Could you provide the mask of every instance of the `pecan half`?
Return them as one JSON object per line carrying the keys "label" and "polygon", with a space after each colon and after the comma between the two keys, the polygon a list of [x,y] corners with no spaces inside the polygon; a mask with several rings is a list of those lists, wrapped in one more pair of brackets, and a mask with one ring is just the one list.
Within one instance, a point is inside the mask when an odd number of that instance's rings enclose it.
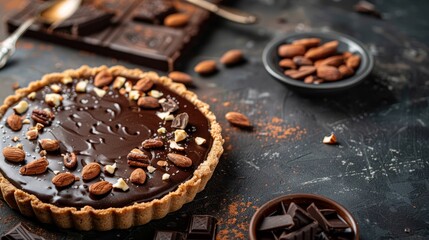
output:
{"label": "pecan half", "polygon": [[152,80],[146,77],[144,78],[143,78],[138,81],[137,82],[133,88],[134,90],[138,90],[144,92],[145,92],[151,89],[154,84]]}
{"label": "pecan half", "polygon": [[64,155],[63,156],[63,163],[66,168],[70,169],[74,169],[77,165],[77,158],[76,154],[72,152],[73,153],[67,153]]}
{"label": "pecan half", "polygon": [[98,163],[94,162],[92,162],[83,167],[82,172],[82,179],[86,181],[87,181],[91,180],[95,178],[99,175],[101,171],[101,167]]}
{"label": "pecan half", "polygon": [[51,180],[53,184],[57,187],[61,188],[62,187],[66,187],[74,183],[76,179],[74,175],[68,172],[64,172],[66,173],[60,173],[57,175]]}
{"label": "pecan half", "polygon": [[143,148],[148,149],[154,148],[158,148],[164,146],[163,140],[162,142],[160,139],[148,139],[142,142],[142,144]]}
{"label": "pecan half", "polygon": [[25,157],[25,152],[23,149],[16,147],[5,147],[2,151],[3,154],[6,160],[13,162],[17,162],[16,163],[24,161]]}
{"label": "pecan half", "polygon": [[94,85],[97,87],[101,87],[109,85],[113,80],[113,76],[112,75],[109,71],[105,70],[103,70],[96,75],[94,79]]}
{"label": "pecan half", "polygon": [[189,115],[186,113],[181,113],[177,115],[172,122],[171,126],[172,128],[181,129],[185,129],[189,121]]}
{"label": "pecan half", "polygon": [[22,120],[20,116],[14,113],[9,116],[6,121],[9,127],[14,131],[19,131],[22,127]]}
{"label": "pecan half", "polygon": [[135,184],[139,185],[143,185],[145,183],[146,179],[146,174],[144,170],[140,168],[136,168],[131,174],[130,177],[130,181]]}
{"label": "pecan half", "polygon": [[54,117],[53,113],[51,112],[40,109],[33,109],[31,117],[35,122],[43,124],[45,126],[50,125]]}
{"label": "pecan half", "polygon": [[46,158],[40,158],[36,160],[35,160],[20,168],[20,174],[25,175],[36,175],[44,173],[46,171],[49,164],[49,163]]}
{"label": "pecan half", "polygon": [[172,153],[167,154],[168,161],[169,159],[175,165],[179,167],[188,167],[192,166],[192,160],[189,158],[185,156],[178,154]]}
{"label": "pecan half", "polygon": [[133,149],[127,156],[127,162],[130,166],[137,167],[147,167],[149,164],[150,159],[149,158],[145,153],[137,149]]}
{"label": "pecan half", "polygon": [[89,191],[91,194],[99,196],[104,195],[108,193],[112,190],[113,186],[112,184],[106,181],[100,181],[95,183],[91,185],[90,184]]}
{"label": "pecan half", "polygon": [[58,140],[50,139],[40,139],[39,142],[42,148],[47,151],[55,151],[59,149],[60,147],[60,142]]}

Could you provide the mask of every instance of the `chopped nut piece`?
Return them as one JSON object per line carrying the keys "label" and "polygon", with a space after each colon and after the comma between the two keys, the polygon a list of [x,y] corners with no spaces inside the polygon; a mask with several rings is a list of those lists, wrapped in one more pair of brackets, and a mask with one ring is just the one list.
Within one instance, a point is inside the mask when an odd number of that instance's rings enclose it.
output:
{"label": "chopped nut piece", "polygon": [[114,80],[113,87],[115,89],[119,89],[123,86],[126,81],[126,78],[119,76]]}
{"label": "chopped nut piece", "polygon": [[59,94],[55,93],[45,94],[45,102],[49,105],[53,107],[58,107],[61,103],[63,99],[63,97]]}
{"label": "chopped nut piece", "polygon": [[36,92],[32,92],[28,94],[27,97],[28,99],[33,100],[36,98]]}
{"label": "chopped nut piece", "polygon": [[176,150],[183,151],[184,149],[185,148],[180,146],[174,141],[170,141],[170,145],[169,145],[171,149]]}
{"label": "chopped nut piece", "polygon": [[114,165],[106,165],[104,168],[104,170],[110,174],[114,174],[115,171],[117,167],[116,163],[112,164]]}
{"label": "chopped nut piece", "polygon": [[80,92],[82,93],[86,92],[86,89],[88,84],[88,80],[82,80],[84,81],[79,81],[76,85],[76,89],[75,87],[76,92]]}
{"label": "chopped nut piece", "polygon": [[30,130],[26,132],[26,138],[29,140],[33,140],[37,138],[38,136],[38,130],[36,129],[30,129]]}
{"label": "chopped nut piece", "polygon": [[113,188],[120,189],[125,192],[126,191],[130,188],[129,187],[126,182],[125,182],[123,178],[119,178],[115,184],[113,184]]}
{"label": "chopped nut piece", "polygon": [[130,81],[126,81],[125,84],[125,88],[126,92],[130,92],[132,89],[132,82]]}
{"label": "chopped nut piece", "polygon": [[21,122],[24,124],[30,124],[31,123],[29,119],[25,119]]}
{"label": "chopped nut piece", "polygon": [[36,129],[38,131],[42,130],[44,127],[44,125],[40,123],[35,123],[37,124],[29,129]]}
{"label": "chopped nut piece", "polygon": [[163,120],[168,116],[171,114],[168,112],[156,112],[156,115],[162,120]]}
{"label": "chopped nut piece", "polygon": [[137,90],[133,90],[131,91],[130,91],[129,95],[129,99],[135,101],[139,99],[140,97],[140,92]]}
{"label": "chopped nut piece", "polygon": [[170,174],[166,173],[165,172],[162,176],[162,180],[165,181],[170,179]]}
{"label": "chopped nut piece", "polygon": [[166,128],[162,127],[158,129],[157,128],[157,133],[160,134],[165,134],[167,132]]}
{"label": "chopped nut piece", "polygon": [[204,145],[202,144],[206,143],[206,139],[200,137],[196,137],[195,140],[196,144],[199,145]]}
{"label": "chopped nut piece", "polygon": [[168,165],[167,161],[161,160],[157,162],[157,165],[161,167],[165,167],[168,166]]}
{"label": "chopped nut piece", "polygon": [[[74,169],[77,165],[77,157],[75,153],[71,152],[72,153],[67,153],[62,155],[63,157],[63,163],[66,168],[70,169]],[[46,153],[45,154],[46,156]]]}
{"label": "chopped nut piece", "polygon": [[156,168],[152,166],[148,166],[147,168],[149,173],[153,173],[156,169]]}
{"label": "chopped nut piece", "polygon": [[174,119],[174,115],[170,114],[163,119],[166,121],[173,121]]}
{"label": "chopped nut piece", "polygon": [[185,140],[188,135],[187,135],[186,131],[179,129],[181,130],[176,130],[174,133],[175,138],[175,142],[179,142]]}
{"label": "chopped nut piece", "polygon": [[73,81],[73,80],[70,76],[67,76],[63,77],[61,81],[62,83],[67,85],[68,84],[72,83]]}
{"label": "chopped nut piece", "polygon": [[19,141],[19,137],[18,136],[14,136],[12,139],[12,141],[16,142]]}
{"label": "chopped nut piece", "polygon": [[60,142],[58,140],[50,139],[41,139],[39,142],[42,148],[47,151],[55,151],[59,149],[60,147]]}
{"label": "chopped nut piece", "polygon": [[16,148],[23,149],[23,144],[19,143],[15,146],[18,147]]}
{"label": "chopped nut piece", "polygon": [[61,86],[60,86],[57,84],[52,84],[50,87],[53,92],[56,93],[60,93],[61,91]]}
{"label": "chopped nut piece", "polygon": [[328,144],[336,144],[337,142],[336,137],[334,133],[330,133],[332,134],[329,136],[325,136],[323,140],[323,143]]}
{"label": "chopped nut piece", "polygon": [[95,87],[94,86],[93,90],[96,94],[98,97],[102,98],[107,92],[105,90]]}
{"label": "chopped nut piece", "polygon": [[21,101],[17,104],[17,105],[13,107],[13,109],[17,114],[21,114],[27,111],[28,110],[28,106],[29,106],[27,102],[23,100]]}
{"label": "chopped nut piece", "polygon": [[57,170],[55,170],[53,171],[55,175],[59,174],[61,172]]}
{"label": "chopped nut piece", "polygon": [[39,154],[41,157],[45,157],[47,155],[47,151],[45,150],[41,150],[39,153]]}
{"label": "chopped nut piece", "polygon": [[159,98],[163,96],[163,93],[157,90],[152,90],[147,94],[150,96],[151,96],[155,98]]}
{"label": "chopped nut piece", "polygon": [[168,100],[166,98],[162,98],[158,100],[158,104],[159,102],[160,104],[165,102]]}

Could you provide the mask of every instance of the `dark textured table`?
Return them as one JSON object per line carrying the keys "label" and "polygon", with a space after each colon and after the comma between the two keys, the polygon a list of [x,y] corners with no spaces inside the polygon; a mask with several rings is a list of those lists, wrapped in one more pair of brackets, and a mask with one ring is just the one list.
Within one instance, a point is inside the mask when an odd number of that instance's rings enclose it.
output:
{"label": "dark textured table", "polygon": [[[6,232],[21,220],[48,239],[152,239],[154,229],[167,229],[184,224],[181,220],[192,214],[211,214],[219,219],[218,239],[246,239],[250,219],[257,208],[270,199],[284,194],[300,192],[322,194],[339,202],[350,210],[359,223],[362,239],[429,239],[429,64],[427,43],[429,39],[427,11],[429,3],[424,1],[375,1],[385,19],[381,20],[353,12],[354,1],[322,1],[242,0],[230,5],[260,14],[261,22],[253,26],[241,26],[218,19],[210,26],[210,33],[204,37],[182,70],[195,76],[195,92],[212,107],[224,129],[225,152],[212,179],[204,191],[198,194],[193,202],[162,219],[126,231],[92,232],[80,232],[44,226],[9,209],[5,203],[0,201],[0,233]],[[312,29],[333,30],[348,34],[364,42],[374,56],[376,63],[372,74],[363,84],[343,94],[326,97],[311,97],[299,95],[270,77],[262,66],[261,53],[267,42],[276,36],[295,31],[305,31]],[[16,82],[23,86],[47,73],[78,67],[84,63],[92,66],[120,64],[129,67],[138,67],[129,63],[30,39],[24,38],[18,43],[18,50],[9,65],[0,71],[0,99],[12,93],[11,85]],[[244,49],[248,62],[233,68],[222,68],[218,74],[203,78],[192,73],[193,66],[203,59],[218,59],[221,53],[232,48]],[[243,131],[230,126],[223,117],[225,113],[233,110],[243,112],[249,116],[255,126],[254,131]],[[0,16],[11,13],[22,1],[1,0],[0,5]],[[321,144],[322,137],[334,131],[341,144],[333,146]],[[6,37],[5,26],[0,26],[0,38]]]}

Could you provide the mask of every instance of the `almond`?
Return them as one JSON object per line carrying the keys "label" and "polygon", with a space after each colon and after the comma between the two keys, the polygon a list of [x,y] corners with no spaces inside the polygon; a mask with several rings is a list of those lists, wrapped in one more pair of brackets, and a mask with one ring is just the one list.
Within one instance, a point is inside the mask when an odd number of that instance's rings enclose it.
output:
{"label": "almond", "polygon": [[108,85],[113,81],[113,77],[111,73],[107,70],[103,70],[96,75],[94,79],[94,86],[99,87],[103,87]]}
{"label": "almond", "polygon": [[181,83],[187,85],[191,85],[193,81],[191,76],[185,73],[177,71],[172,71],[174,72],[170,72],[168,76],[170,78],[175,82]]}
{"label": "almond", "polygon": [[237,49],[232,49],[234,50],[230,50],[223,54],[221,58],[220,57],[220,62],[225,65],[230,66],[237,64],[243,61],[244,60],[244,56],[242,51]]}
{"label": "almond", "polygon": [[8,125],[13,131],[17,131],[21,130],[23,123],[22,125],[22,120],[20,116],[14,113],[9,116],[6,121]]}
{"label": "almond", "polygon": [[297,56],[293,58],[293,62],[297,65],[300,66],[309,66],[313,65],[313,62],[309,59],[302,56]]}
{"label": "almond", "polygon": [[354,74],[354,70],[351,68],[345,65],[341,65],[338,69],[340,72],[342,76],[342,78],[344,78],[350,76]]}
{"label": "almond", "polygon": [[139,98],[137,103],[140,107],[148,109],[153,109],[161,107],[157,99],[153,97],[148,96],[144,96]]}
{"label": "almond", "polygon": [[283,59],[279,62],[279,66],[285,69],[296,69],[296,65],[294,61],[290,59],[286,58],[284,59]]}
{"label": "almond", "polygon": [[188,14],[180,13],[174,13],[176,14],[171,14],[167,16],[164,20],[164,25],[168,27],[172,27],[176,28],[178,27],[182,27],[188,24],[190,17]]}
{"label": "almond", "polygon": [[53,184],[57,187],[61,188],[62,187],[66,187],[74,183],[76,178],[75,177],[74,175],[68,172],[64,172],[66,173],[60,173],[57,175],[51,180]]}
{"label": "almond", "polygon": [[252,126],[248,118],[244,115],[238,112],[228,112],[225,116],[226,119],[232,124],[241,127],[248,127],[247,128]]}
{"label": "almond", "polygon": [[112,184],[106,181],[100,181],[95,183],[89,186],[89,192],[94,195],[99,196],[104,195],[108,193],[112,190],[113,186]]}
{"label": "almond", "polygon": [[64,155],[63,156],[63,163],[66,168],[70,169],[74,169],[77,165],[77,158],[76,154],[72,152],[73,153],[67,153]]}
{"label": "almond", "polygon": [[82,172],[82,179],[86,181],[87,181],[91,180],[95,178],[99,175],[101,171],[101,167],[98,163],[94,162],[92,162],[83,167]]}
{"label": "almond", "polygon": [[322,45],[323,47],[330,48],[335,48],[335,49],[339,46],[339,42],[337,40],[333,40],[333,41],[328,42]]}
{"label": "almond", "polygon": [[48,139],[41,139],[39,142],[42,148],[47,151],[55,151],[59,149],[60,147],[60,142],[58,140]]}
{"label": "almond", "polygon": [[321,46],[316,48],[312,48],[307,51],[304,56],[309,59],[312,60],[316,60],[328,57],[332,55],[336,52],[336,47],[330,45],[332,45],[332,44],[327,46],[323,45]]}
{"label": "almond", "polygon": [[146,179],[146,174],[144,170],[140,168],[136,168],[131,174],[130,177],[130,181],[135,184],[139,185],[143,185],[145,183]]}
{"label": "almond", "polygon": [[320,63],[320,66],[322,66],[326,65],[331,66],[338,67],[344,63],[344,57],[342,55],[338,55],[336,56],[332,56],[327,58]]}
{"label": "almond", "polygon": [[306,51],[305,47],[301,45],[297,45],[283,44],[278,49],[278,54],[280,57],[287,58],[292,58],[296,56],[300,56],[304,55]]}
{"label": "almond", "polygon": [[316,70],[316,68],[312,66],[303,66],[299,68],[297,72],[292,73],[288,74],[284,73],[288,76],[294,79],[301,79],[309,75],[313,74]]}
{"label": "almond", "polygon": [[147,149],[158,148],[164,146],[163,140],[162,142],[160,139],[148,139],[142,142],[142,144],[143,148]]}
{"label": "almond", "polygon": [[6,160],[13,162],[17,162],[16,163],[24,161],[25,157],[25,152],[23,149],[16,147],[5,147],[2,151],[3,154]]}
{"label": "almond", "polygon": [[342,54],[345,60],[352,56],[353,54],[350,52],[347,51]]}
{"label": "almond", "polygon": [[192,166],[192,160],[189,158],[185,156],[178,154],[172,153],[167,154],[168,161],[169,159],[175,165],[179,167],[188,167]]}
{"label": "almond", "polygon": [[350,57],[349,57],[346,62],[347,67],[349,67],[353,69],[357,69],[359,67],[361,58],[360,57],[359,55],[354,55]]}
{"label": "almond", "polygon": [[138,81],[137,82],[133,88],[135,90],[136,90],[140,91],[145,92],[149,90],[153,87],[153,83],[154,84],[152,80],[146,77],[144,78],[143,78]]}
{"label": "almond", "polygon": [[217,69],[216,62],[213,60],[206,60],[199,63],[194,67],[194,71],[202,75],[208,75],[213,73],[217,71]]}
{"label": "almond", "polygon": [[322,39],[316,38],[306,38],[302,39],[295,40],[291,43],[294,45],[301,45],[308,49],[313,47],[317,47],[320,44],[321,40]]}
{"label": "almond", "polygon": [[334,81],[339,80],[343,77],[342,76],[340,72],[336,67],[330,66],[321,66],[317,68],[317,76],[327,81]]}
{"label": "almond", "polygon": [[20,174],[25,175],[36,175],[44,173],[46,171],[49,164],[49,162],[43,157],[31,162],[24,166],[20,168]]}

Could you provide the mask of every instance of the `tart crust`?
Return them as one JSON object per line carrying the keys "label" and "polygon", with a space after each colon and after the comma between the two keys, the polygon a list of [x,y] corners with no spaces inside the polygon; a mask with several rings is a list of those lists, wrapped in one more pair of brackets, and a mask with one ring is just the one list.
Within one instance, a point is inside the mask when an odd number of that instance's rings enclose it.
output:
{"label": "tart crust", "polygon": [[6,98],[0,109],[0,118],[4,115],[7,109],[30,93],[38,90],[47,85],[61,81],[64,77],[81,78],[93,76],[103,70],[108,70],[111,74],[139,78],[148,77],[156,83],[164,86],[190,101],[203,113],[209,122],[211,135],[213,139],[213,143],[207,157],[194,172],[192,177],[178,186],[176,190],[168,193],[160,199],[156,199],[148,202],[137,203],[119,208],[95,209],[90,206],[86,206],[80,209],[72,207],[60,207],[43,202],[34,195],[30,194],[15,187],[0,173],[0,195],[10,207],[19,211],[26,216],[36,218],[43,223],[54,224],[62,228],[72,228],[85,231],[92,230],[104,231],[114,229],[126,229],[135,226],[145,224],[154,219],[159,219],[174,211],[178,210],[186,203],[192,201],[198,192],[202,191],[211,177],[222,153],[224,140],[221,135],[221,126],[217,123],[215,115],[209,110],[209,105],[199,100],[196,94],[187,90],[183,84],[175,83],[167,77],[160,77],[154,72],[144,72],[138,69],[128,69],[122,66],[107,67],[103,66],[92,68],[88,66],[83,66],[75,70],[67,70],[61,73],[53,73],[45,75],[41,80],[30,83],[28,87],[16,90],[15,94]]}

